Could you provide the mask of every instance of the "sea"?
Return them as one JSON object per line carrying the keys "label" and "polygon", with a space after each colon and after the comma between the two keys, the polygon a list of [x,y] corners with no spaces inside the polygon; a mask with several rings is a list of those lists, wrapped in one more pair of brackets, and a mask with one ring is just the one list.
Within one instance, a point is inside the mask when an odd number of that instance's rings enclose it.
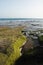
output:
{"label": "sea", "polygon": [[29,29],[31,30],[35,29],[33,30],[39,29],[43,30],[43,18],[0,18],[0,26],[4,25],[13,26],[13,27],[23,25],[21,26],[25,26]]}

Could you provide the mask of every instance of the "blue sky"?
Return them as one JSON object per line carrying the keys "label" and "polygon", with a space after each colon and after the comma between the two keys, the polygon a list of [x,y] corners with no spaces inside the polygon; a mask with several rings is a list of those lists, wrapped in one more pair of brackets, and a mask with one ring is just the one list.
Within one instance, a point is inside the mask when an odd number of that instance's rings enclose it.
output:
{"label": "blue sky", "polygon": [[7,17],[11,18],[9,17],[14,18],[28,18],[26,17],[31,18],[43,18],[43,0],[0,0],[0,17],[2,18],[6,18],[4,17],[9,18]]}

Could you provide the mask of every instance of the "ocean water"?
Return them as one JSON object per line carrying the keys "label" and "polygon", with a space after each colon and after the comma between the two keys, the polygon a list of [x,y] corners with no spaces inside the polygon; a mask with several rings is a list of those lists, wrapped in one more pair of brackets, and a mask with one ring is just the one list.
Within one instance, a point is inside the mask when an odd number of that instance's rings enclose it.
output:
{"label": "ocean water", "polygon": [[31,28],[37,30],[37,29],[40,30],[40,29],[43,30],[43,21],[33,21],[35,22],[31,22],[30,25]]}
{"label": "ocean water", "polygon": [[43,19],[37,18],[0,18],[0,25],[10,25],[15,26],[20,25],[24,25],[28,27],[30,27],[28,28],[33,30],[34,28],[34,30],[39,29],[43,29]]}

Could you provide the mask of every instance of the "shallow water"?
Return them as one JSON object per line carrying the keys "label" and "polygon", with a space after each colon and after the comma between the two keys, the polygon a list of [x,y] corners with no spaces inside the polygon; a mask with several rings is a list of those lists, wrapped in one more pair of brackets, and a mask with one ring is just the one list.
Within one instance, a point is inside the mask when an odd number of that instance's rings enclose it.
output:
{"label": "shallow water", "polygon": [[28,19],[30,18],[25,19],[27,18],[22,19],[18,18],[17,21],[14,17],[14,19],[7,19],[1,20],[0,18],[0,25],[8,25],[13,26],[24,25],[28,27],[30,27],[28,28],[32,30],[35,29],[33,30],[39,29],[43,29],[43,19],[34,19],[32,18]]}

